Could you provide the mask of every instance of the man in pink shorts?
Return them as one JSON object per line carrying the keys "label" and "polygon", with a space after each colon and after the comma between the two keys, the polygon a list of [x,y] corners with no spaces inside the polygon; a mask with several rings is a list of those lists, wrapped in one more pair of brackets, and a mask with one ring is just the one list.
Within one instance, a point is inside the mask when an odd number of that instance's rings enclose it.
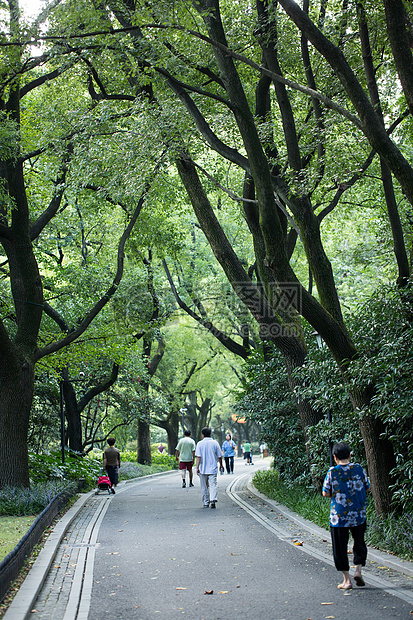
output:
{"label": "man in pink shorts", "polygon": [[194,463],[196,443],[191,437],[191,430],[184,430],[184,437],[180,439],[176,447],[176,460],[179,461],[179,470],[181,471],[182,479],[182,487],[186,488],[186,470],[188,470],[189,476],[189,487],[193,487],[193,473],[192,468]]}

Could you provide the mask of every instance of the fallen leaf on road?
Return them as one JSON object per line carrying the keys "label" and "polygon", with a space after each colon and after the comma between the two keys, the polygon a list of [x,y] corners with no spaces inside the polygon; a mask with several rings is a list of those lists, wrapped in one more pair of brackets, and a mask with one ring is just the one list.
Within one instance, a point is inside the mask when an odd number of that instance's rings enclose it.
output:
{"label": "fallen leaf on road", "polygon": [[328,616],[327,615],[326,620],[331,620],[336,618],[333,616]]}
{"label": "fallen leaf on road", "polygon": [[107,553],[107,555],[116,555],[120,553],[118,552],[111,552]]}
{"label": "fallen leaf on road", "polygon": [[335,603],[333,602],[322,602],[321,605],[332,605]]}
{"label": "fallen leaf on road", "polygon": [[230,591],[221,591],[218,593],[225,594],[229,592]]}
{"label": "fallen leaf on road", "polygon": [[185,590],[188,588],[182,587],[176,587],[176,590]]}
{"label": "fallen leaf on road", "polygon": [[209,590],[211,591],[205,591],[204,594],[207,595],[211,595],[213,594],[213,590]]}
{"label": "fallen leaf on road", "polygon": [[294,543],[297,546],[303,546],[303,542],[301,541],[295,540]]}

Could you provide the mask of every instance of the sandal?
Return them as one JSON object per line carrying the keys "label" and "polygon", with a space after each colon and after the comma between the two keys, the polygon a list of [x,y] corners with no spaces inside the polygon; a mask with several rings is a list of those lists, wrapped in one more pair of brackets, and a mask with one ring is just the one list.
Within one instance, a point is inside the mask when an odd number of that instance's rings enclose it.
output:
{"label": "sandal", "polygon": [[362,576],[360,575],[355,575],[354,578],[356,585],[360,587],[365,586],[365,582]]}

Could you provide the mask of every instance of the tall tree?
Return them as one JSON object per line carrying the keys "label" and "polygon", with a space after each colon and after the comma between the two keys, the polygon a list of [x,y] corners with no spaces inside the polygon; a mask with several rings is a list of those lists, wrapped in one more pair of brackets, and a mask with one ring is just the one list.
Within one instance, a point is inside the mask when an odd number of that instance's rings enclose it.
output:
{"label": "tall tree", "polygon": [[[42,283],[42,266],[37,258],[35,244],[50,225],[65,209],[69,201],[64,198],[67,184],[71,178],[70,168],[76,160],[73,138],[83,129],[73,129],[62,135],[58,135],[64,128],[58,124],[55,139],[59,145],[47,144],[42,143],[44,137],[39,131],[37,148],[25,150],[35,139],[22,121],[22,100],[36,89],[41,89],[48,81],[56,79],[76,62],[68,60],[66,67],[53,68],[49,73],[38,74],[38,68],[52,61],[53,50],[31,59],[30,47],[20,43],[24,28],[21,24],[17,0],[10,0],[9,23],[10,34],[7,43],[6,62],[3,66],[1,76],[0,109],[4,142],[1,152],[0,168],[2,200],[0,207],[0,240],[3,250],[3,266],[11,289],[12,319],[8,313],[0,321],[0,433],[2,437],[0,456],[7,465],[0,473],[0,487],[6,485],[29,486],[27,439],[30,410],[32,402],[35,364],[38,360],[67,346],[85,332],[94,319],[116,293],[123,274],[125,245],[143,206],[147,187],[142,190],[140,200],[134,201],[127,216],[128,222],[118,240],[115,255],[116,265],[108,288],[100,292],[60,340],[46,343],[39,339],[44,306],[44,293]],[[43,188],[43,201],[33,209],[28,191],[27,173],[46,160],[49,168],[50,186]]]}

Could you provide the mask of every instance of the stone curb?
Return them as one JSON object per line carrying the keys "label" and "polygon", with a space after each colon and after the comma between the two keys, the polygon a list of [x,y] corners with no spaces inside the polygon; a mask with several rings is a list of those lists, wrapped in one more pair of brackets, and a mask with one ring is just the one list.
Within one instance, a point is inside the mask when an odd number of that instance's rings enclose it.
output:
{"label": "stone curb", "polygon": [[[305,519],[296,513],[274,500],[269,499],[268,497],[257,490],[250,480],[247,484],[248,490],[256,496],[273,506],[286,517],[294,521],[309,532],[323,539],[330,540],[330,532]],[[385,552],[380,551],[368,546],[368,558],[374,561],[384,565],[391,569],[399,572],[409,577],[413,577],[413,562],[402,559]]]}
{"label": "stone curb", "polygon": [[4,620],[24,620],[30,612],[37,597],[43,585],[56,553],[56,551],[63,538],[66,531],[77,514],[89,498],[95,492],[93,491],[81,497],[73,505],[58,522],[47,539],[44,546],[38,556],[4,616]]}
{"label": "stone curb", "polygon": [[[18,592],[4,615],[2,620],[25,620],[31,613],[32,608],[45,581],[59,546],[68,528],[89,498],[95,494],[95,489],[83,495],[82,495],[57,523],[53,529],[25,579],[20,587]],[[135,478],[121,482],[118,486],[122,486],[145,479],[152,478],[162,475],[175,473],[179,470],[169,470],[169,471],[152,474]]]}

